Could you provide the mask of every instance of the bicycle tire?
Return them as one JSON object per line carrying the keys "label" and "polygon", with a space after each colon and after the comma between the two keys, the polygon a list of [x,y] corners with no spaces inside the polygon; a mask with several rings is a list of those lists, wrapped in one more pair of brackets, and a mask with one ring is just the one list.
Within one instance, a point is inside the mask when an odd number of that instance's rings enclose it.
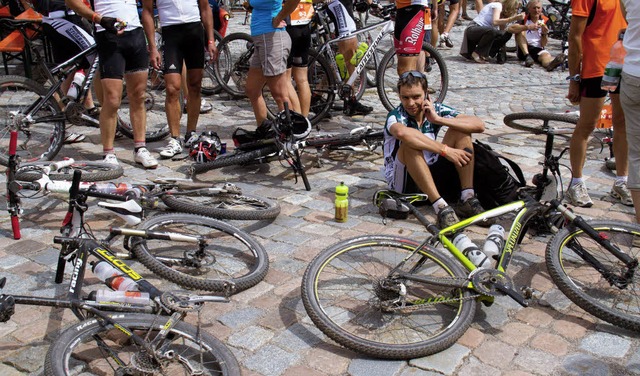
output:
{"label": "bicycle tire", "polygon": [[356,146],[360,145],[364,142],[382,142],[384,138],[384,131],[380,130],[376,131],[367,131],[369,132],[350,134],[352,133],[322,135],[306,137],[305,141],[305,145],[310,147],[335,149],[347,146]]}
{"label": "bicycle tire", "polygon": [[[140,346],[136,345],[117,328],[106,326],[94,318],[73,325],[64,330],[52,343],[46,355],[44,373],[48,376],[64,376],[84,374],[101,374],[107,371],[110,365],[115,375],[117,370],[124,371],[124,367],[135,367],[132,362],[136,354],[142,354]],[[181,357],[163,357],[162,374],[192,374],[187,366],[204,371],[208,375],[234,376],[242,374],[234,354],[220,341],[205,331],[182,321],[173,326],[164,340],[151,346],[165,353],[169,350],[173,350]],[[153,315],[131,314],[118,314],[117,323],[141,336],[151,343],[158,332],[162,330],[167,318],[163,319]],[[116,353],[119,359],[130,363],[118,366],[112,357]],[[102,339],[98,344],[97,338]]]}
{"label": "bicycle tire", "polygon": [[503,120],[508,127],[534,134],[546,134],[549,129],[553,129],[553,134],[572,134],[575,127],[570,127],[566,125],[556,127],[549,124],[558,122],[560,123],[577,124],[577,122],[579,117],[574,115],[558,114],[541,112],[521,112],[506,115]]}
{"label": "bicycle tire", "polygon": [[190,168],[191,172],[194,174],[202,173],[210,170],[236,165],[245,165],[260,160],[260,159],[275,153],[279,153],[279,147],[275,144],[268,144],[261,148],[248,151],[239,150],[234,153],[225,154],[218,157],[213,161],[202,163],[194,163]]}
{"label": "bicycle tire", "polygon": [[[622,262],[603,248],[581,230],[573,226],[567,226],[560,230],[551,240],[548,244],[545,255],[547,267],[553,280],[562,292],[572,301],[587,312],[607,322],[620,327],[636,331],[640,331],[640,296],[637,278],[631,278],[629,285],[624,288],[618,288],[607,281],[600,272],[595,269],[576,254],[572,247],[576,247],[576,242],[605,266],[614,271],[621,273],[626,268]],[[640,241],[640,225],[624,222],[601,220],[586,221],[597,232],[632,258],[636,259],[640,258],[640,249],[632,243]]]}
{"label": "bicycle tire", "polygon": [[[211,218],[197,215],[180,213],[170,213],[152,217],[138,225],[139,229],[195,235],[204,237],[211,242],[205,250],[206,255],[198,259],[193,249],[197,251],[198,245],[162,239],[131,239],[134,254],[143,265],[156,274],[183,287],[209,291],[224,291],[229,281],[235,284],[234,293],[241,292],[257,284],[266,276],[269,265],[268,255],[263,247],[247,233],[227,223]],[[192,257],[185,261],[185,255]]]}
{"label": "bicycle tire", "polygon": [[32,114],[33,123],[27,126],[20,123],[24,116],[23,112],[47,94],[47,90],[35,81],[24,77],[8,75],[0,77],[0,119],[3,119],[0,131],[0,164],[7,166],[10,132],[13,126],[18,124],[18,148],[16,153],[24,163],[39,160],[52,160],[63,146],[65,134],[65,124],[64,119],[49,121],[39,121],[43,119],[62,114],[60,106],[53,97],[46,101],[37,113]]}
{"label": "bicycle tire", "polygon": [[[359,353],[378,358],[393,359],[407,359],[421,357],[439,352],[453,345],[466,331],[473,320],[477,304],[471,297],[471,291],[448,287],[441,287],[403,280],[407,290],[407,298],[442,300],[449,298],[462,299],[432,304],[426,304],[415,314],[403,312],[396,315],[379,307],[381,300],[391,301],[399,297],[399,293],[382,287],[382,281],[388,282],[389,271],[397,265],[420,245],[410,239],[394,236],[363,236],[340,242],[323,251],[314,258],[305,271],[302,282],[302,300],[307,313],[318,328],[329,337],[344,346]],[[418,273],[429,276],[466,278],[467,274],[453,259],[435,248],[418,252],[426,258]],[[429,298],[424,293],[433,293]]]}
{"label": "bicycle tire", "polygon": [[215,73],[218,81],[224,90],[233,98],[242,98],[246,97],[245,90],[246,81],[249,69],[249,62],[253,53],[253,41],[250,35],[246,33],[239,32],[230,34],[223,38],[218,47],[219,57],[215,64]]}
{"label": "bicycle tire", "polygon": [[[397,90],[397,85],[399,77],[397,73],[397,56],[394,48],[390,48],[380,62],[377,74],[377,91],[381,102],[388,111],[392,110],[400,104],[400,100]],[[435,102],[443,103],[448,90],[448,71],[445,60],[442,56],[434,47],[425,42],[422,47],[422,51],[430,56],[429,61],[430,62],[428,72],[425,73],[428,81],[429,89],[435,91],[429,93],[432,101]],[[422,68],[417,70],[425,72],[425,68]]]}
{"label": "bicycle tire", "polygon": [[[76,161],[71,165],[49,174],[50,180],[62,180],[69,181],[73,180],[73,176],[74,170],[82,170],[82,181],[87,182],[91,182],[106,181],[116,179],[122,176],[124,171],[121,166],[113,164],[95,161]],[[38,161],[40,162],[30,162],[20,164],[16,173],[16,180],[31,182],[42,178],[42,168],[51,165],[51,162]]]}
{"label": "bicycle tire", "polygon": [[169,207],[176,211],[202,215],[218,219],[241,220],[260,220],[276,218],[279,214],[281,209],[279,204],[276,201],[265,198],[245,194],[211,193],[207,191],[196,190],[194,193],[188,193],[192,190],[173,189],[172,191],[160,196],[162,201]]}
{"label": "bicycle tire", "polygon": [[[215,70],[212,59],[206,59],[203,74],[203,78],[201,84],[201,94],[205,95],[209,95],[218,94],[224,90],[221,85],[218,81],[215,75]],[[214,30],[214,37],[216,46],[218,46],[222,39],[222,37],[218,31]]]}

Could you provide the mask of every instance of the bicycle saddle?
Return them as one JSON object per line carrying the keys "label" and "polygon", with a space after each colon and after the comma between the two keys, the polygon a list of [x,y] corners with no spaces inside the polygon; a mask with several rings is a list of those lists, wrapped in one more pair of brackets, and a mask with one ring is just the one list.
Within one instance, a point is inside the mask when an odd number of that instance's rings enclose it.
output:
{"label": "bicycle saddle", "polygon": [[128,225],[136,225],[142,222],[142,207],[134,200],[129,200],[124,202],[118,203],[102,202],[98,202],[98,206],[102,207],[109,210],[113,212],[117,215],[125,220]]}

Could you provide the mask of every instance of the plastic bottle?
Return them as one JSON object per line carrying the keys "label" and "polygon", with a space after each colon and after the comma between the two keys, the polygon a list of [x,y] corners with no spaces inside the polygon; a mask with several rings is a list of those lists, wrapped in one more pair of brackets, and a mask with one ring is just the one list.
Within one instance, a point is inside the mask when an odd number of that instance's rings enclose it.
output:
{"label": "plastic bottle", "polygon": [[95,297],[97,303],[112,303],[112,302],[133,304],[138,305],[145,305],[149,304],[150,300],[149,294],[145,292],[133,291],[112,291],[104,289],[101,289],[96,291],[96,299]]}
{"label": "plastic bottle", "polygon": [[343,80],[348,78],[348,74],[348,70],[347,72],[346,63],[343,54],[339,53],[335,55],[335,59],[339,70],[340,75]]}
{"label": "plastic bottle", "polygon": [[94,265],[92,270],[94,274],[108,286],[114,290],[119,291],[138,291],[138,286],[136,282],[130,278],[122,274],[122,272],[116,269],[105,261],[101,261]]}
{"label": "plastic bottle", "polygon": [[610,59],[605,69],[601,84],[601,89],[612,92],[615,91],[619,83],[626,53],[626,51],[623,46],[624,30],[622,30],[619,35],[619,39],[615,42],[610,51]]}
{"label": "plastic bottle", "polygon": [[368,44],[364,42],[361,42],[358,47],[351,59],[350,61],[351,65],[356,66],[360,62],[362,58],[365,54],[368,49]]}
{"label": "plastic bottle", "polygon": [[455,247],[462,251],[463,254],[475,265],[479,268],[491,267],[491,262],[487,256],[479,249],[477,245],[472,242],[466,235],[460,233],[454,237],[453,243]]}
{"label": "plastic bottle", "polygon": [[85,75],[83,70],[77,70],[74,75],[73,81],[70,86],[67,92],[67,96],[71,99],[77,99],[81,88],[83,83],[85,79]]}
{"label": "plastic bottle", "polygon": [[505,232],[503,227],[499,224],[493,224],[489,229],[487,237],[483,246],[483,252],[487,257],[495,259],[500,253],[504,245],[504,238]]}
{"label": "plastic bottle", "polygon": [[338,222],[346,222],[348,218],[348,187],[341,181],[340,185],[336,186],[335,193],[335,220]]}

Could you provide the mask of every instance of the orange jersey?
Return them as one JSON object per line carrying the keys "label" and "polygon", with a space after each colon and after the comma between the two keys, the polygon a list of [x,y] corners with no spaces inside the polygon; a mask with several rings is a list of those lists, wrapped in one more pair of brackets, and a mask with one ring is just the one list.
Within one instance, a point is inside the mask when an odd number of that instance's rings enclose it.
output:
{"label": "orange jersey", "polygon": [[571,4],[573,16],[589,18],[592,11],[594,12],[593,20],[586,27],[582,36],[582,57],[581,78],[591,78],[603,76],[605,67],[609,60],[611,47],[617,41],[620,30],[626,28],[627,24],[622,15],[619,0],[572,0]]}
{"label": "orange jersey", "polygon": [[301,0],[298,5],[296,9],[291,13],[290,17],[292,26],[304,25],[309,24],[313,16],[314,12],[313,4],[311,0]]}
{"label": "orange jersey", "polygon": [[430,5],[430,1],[428,0],[396,0],[395,2],[398,9],[413,5],[421,5],[426,7]]}

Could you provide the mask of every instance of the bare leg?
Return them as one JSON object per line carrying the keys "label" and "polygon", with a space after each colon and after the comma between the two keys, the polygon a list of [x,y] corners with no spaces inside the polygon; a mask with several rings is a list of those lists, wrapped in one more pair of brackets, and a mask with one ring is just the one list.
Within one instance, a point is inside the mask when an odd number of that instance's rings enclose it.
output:
{"label": "bare leg", "polygon": [[180,101],[179,101],[181,89],[182,75],[178,73],[169,73],[164,75],[166,90],[165,109],[167,117],[167,120],[172,137],[178,138],[180,134],[181,105]]}
{"label": "bare leg", "polygon": [[148,70],[126,74],[125,75],[126,84],[127,90],[127,96],[129,100],[130,110],[130,120],[132,125],[134,137],[134,142],[144,142],[146,138],[146,110],[144,105],[144,101],[146,96],[146,87],[148,75]]}
{"label": "bare leg", "polygon": [[117,116],[117,111],[120,106],[122,95],[122,91],[123,87],[122,80],[118,79],[103,79],[101,80],[103,91],[102,107],[99,119],[101,135],[101,140],[104,150],[112,150],[114,146],[114,141]]}
{"label": "bare leg", "polygon": [[619,94],[614,94],[610,93],[612,108],[612,118],[614,134],[613,150],[616,164],[616,176],[628,176],[628,148],[626,126],[625,118],[621,104]]}
{"label": "bare leg", "polygon": [[604,98],[583,98],[580,99],[580,117],[574,131],[570,141],[570,160],[573,173],[573,177],[578,178],[582,177],[582,172],[586,157],[587,142],[591,134],[595,128],[601,112],[604,102]]}
{"label": "bare leg", "polygon": [[262,95],[262,88],[266,82],[266,79],[263,74],[261,68],[250,68],[248,74],[245,89],[247,96],[251,103],[258,126],[267,118],[267,111],[266,104]]}
{"label": "bare leg", "polygon": [[187,86],[188,88],[186,94],[187,98],[187,133],[196,130],[197,123],[199,118],[201,106],[201,83],[203,75],[203,69],[191,69],[187,71]]}
{"label": "bare leg", "polygon": [[293,77],[296,83],[298,97],[300,102],[301,114],[308,117],[310,107],[311,95],[310,87],[308,81],[307,67],[297,67],[293,66],[292,71]]}

